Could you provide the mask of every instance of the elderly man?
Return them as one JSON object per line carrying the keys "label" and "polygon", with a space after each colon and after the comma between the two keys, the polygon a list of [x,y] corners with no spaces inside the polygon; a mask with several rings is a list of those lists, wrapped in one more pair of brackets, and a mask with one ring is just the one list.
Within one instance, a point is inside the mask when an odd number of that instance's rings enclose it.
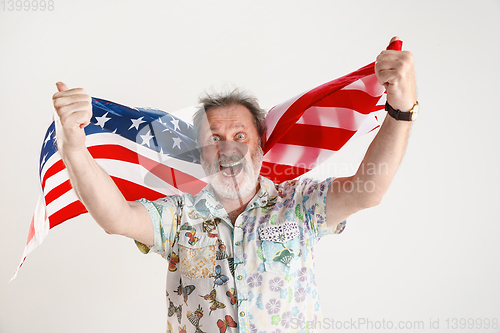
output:
{"label": "elderly man", "polygon": [[[57,128],[58,145],[75,191],[94,219],[107,233],[123,235],[135,240],[143,252],[157,252],[169,261],[167,280],[168,329],[172,332],[223,332],[230,331],[251,332],[280,332],[297,331],[300,327],[317,328],[321,318],[314,272],[313,251],[315,243],[326,234],[342,232],[347,217],[358,211],[378,204],[389,187],[403,155],[412,117],[417,112],[413,59],[411,52],[383,51],[377,58],[375,70],[379,82],[386,87],[389,113],[363,159],[362,165],[354,176],[320,181],[305,178],[276,185],[266,178],[259,176],[265,142],[265,114],[259,107],[255,98],[236,90],[226,95],[208,96],[201,100],[204,106],[193,118],[201,151],[202,165],[209,178],[209,185],[196,195],[187,194],[171,196],[152,202],[143,199],[137,202],[127,202],[108,175],[97,164],[86,149],[84,129],[92,117],[91,99],[83,89],[69,89],[62,83],[57,84],[59,92],[54,95],[54,106],[59,117]],[[364,165],[384,165],[383,172],[364,174]],[[362,186],[370,182],[373,186]]]}

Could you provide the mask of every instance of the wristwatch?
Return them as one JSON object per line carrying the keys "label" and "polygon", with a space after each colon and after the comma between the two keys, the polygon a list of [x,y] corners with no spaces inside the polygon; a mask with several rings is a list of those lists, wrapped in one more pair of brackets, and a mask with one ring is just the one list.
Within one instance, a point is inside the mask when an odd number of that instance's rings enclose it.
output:
{"label": "wristwatch", "polygon": [[389,112],[387,113],[396,120],[413,121],[417,119],[419,112],[419,107],[418,100],[408,112],[403,112],[400,110],[395,110],[387,101],[385,105],[385,110]]}

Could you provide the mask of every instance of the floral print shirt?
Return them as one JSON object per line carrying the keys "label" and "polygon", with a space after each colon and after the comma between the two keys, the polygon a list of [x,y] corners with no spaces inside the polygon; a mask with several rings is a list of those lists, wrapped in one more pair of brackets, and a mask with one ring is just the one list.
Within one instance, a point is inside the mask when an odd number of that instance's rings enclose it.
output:
{"label": "floral print shirt", "polygon": [[345,226],[345,222],[338,225],[335,231],[326,227],[326,196],[333,178],[321,182],[307,178],[289,181],[276,185],[268,179],[261,177],[259,191],[236,220],[233,226],[227,213],[215,197],[210,184],[195,196],[188,194],[170,196],[153,202],[143,199],[139,200],[147,209],[155,226],[154,246],[149,248],[137,242],[138,247],[145,253],[156,252],[169,262],[166,291],[167,303],[167,332],[222,332],[276,333],[281,332],[314,332],[305,324],[322,320],[314,272],[313,251],[315,243],[324,235],[341,232]]}

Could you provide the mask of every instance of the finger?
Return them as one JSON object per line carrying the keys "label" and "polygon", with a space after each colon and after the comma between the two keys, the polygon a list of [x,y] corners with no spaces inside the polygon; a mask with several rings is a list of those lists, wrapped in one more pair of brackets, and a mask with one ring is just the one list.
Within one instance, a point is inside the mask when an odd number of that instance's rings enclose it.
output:
{"label": "finger", "polygon": [[388,50],[401,51],[402,51],[402,47],[403,43],[399,38],[399,37],[396,36],[392,38],[390,43],[387,47],[386,49]]}
{"label": "finger", "polygon": [[92,113],[91,109],[91,105],[92,104],[87,101],[81,101],[83,102],[78,102],[67,105],[64,105],[56,109],[57,113],[60,117],[64,117],[72,113],[79,112],[84,112],[86,113],[88,118],[90,118]]}
{"label": "finger", "polygon": [[380,72],[390,70],[396,70],[400,68],[401,68],[401,63],[396,61],[386,60],[382,60],[384,61],[377,61],[375,68],[376,73],[377,72]]}
{"label": "finger", "polygon": [[375,65],[375,70],[377,73],[382,70],[392,69],[406,71],[413,71],[413,62],[414,64],[413,56],[410,52],[406,51],[383,51],[377,58]]}
{"label": "finger", "polygon": [[395,37],[392,37],[389,44],[390,44],[398,40],[399,40],[401,39],[397,36],[393,36]]}
{"label": "finger", "polygon": [[77,94],[87,95],[86,91],[82,88],[72,88],[74,89],[70,89],[62,91],[57,92],[53,95],[53,99],[60,98],[60,97],[69,96]]}
{"label": "finger", "polygon": [[392,84],[397,78],[397,71],[389,69],[385,70],[383,70],[379,71],[377,77],[380,84],[386,86]]}
{"label": "finger", "polygon": [[69,90],[69,89],[65,83],[61,82],[57,82],[56,85],[58,89],[59,93],[60,92],[64,91]]}
{"label": "finger", "polygon": [[87,126],[90,122],[87,111],[76,111],[61,117],[60,118],[61,123],[63,127],[63,128],[74,129],[83,128]]}
{"label": "finger", "polygon": [[401,54],[405,52],[403,51],[398,51],[388,50],[384,50],[377,56],[376,60],[377,62],[386,60],[390,60],[397,61],[401,58]]}
{"label": "finger", "polygon": [[66,105],[69,105],[75,103],[82,102],[86,102],[91,103],[92,100],[90,96],[86,94],[73,94],[75,95],[62,96],[56,97],[53,101],[53,103],[55,108],[60,108]]}

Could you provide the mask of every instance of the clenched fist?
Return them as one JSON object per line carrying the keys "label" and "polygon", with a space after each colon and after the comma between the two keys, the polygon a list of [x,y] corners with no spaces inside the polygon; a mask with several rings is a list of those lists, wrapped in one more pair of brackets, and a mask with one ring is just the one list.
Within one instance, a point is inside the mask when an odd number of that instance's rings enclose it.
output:
{"label": "clenched fist", "polygon": [[[413,55],[407,51],[383,50],[376,59],[375,68],[375,72],[379,82],[386,88],[387,94],[387,102],[395,109],[405,112],[410,110],[416,101],[416,93]],[[392,37],[391,43],[400,39],[397,37]]]}
{"label": "clenched fist", "polygon": [[69,89],[63,82],[56,83],[58,90],[53,96],[53,103],[57,115],[56,120],[56,128],[58,147],[62,153],[80,150],[85,148],[85,138],[84,127],[88,125],[92,116],[92,98],[81,88]]}

